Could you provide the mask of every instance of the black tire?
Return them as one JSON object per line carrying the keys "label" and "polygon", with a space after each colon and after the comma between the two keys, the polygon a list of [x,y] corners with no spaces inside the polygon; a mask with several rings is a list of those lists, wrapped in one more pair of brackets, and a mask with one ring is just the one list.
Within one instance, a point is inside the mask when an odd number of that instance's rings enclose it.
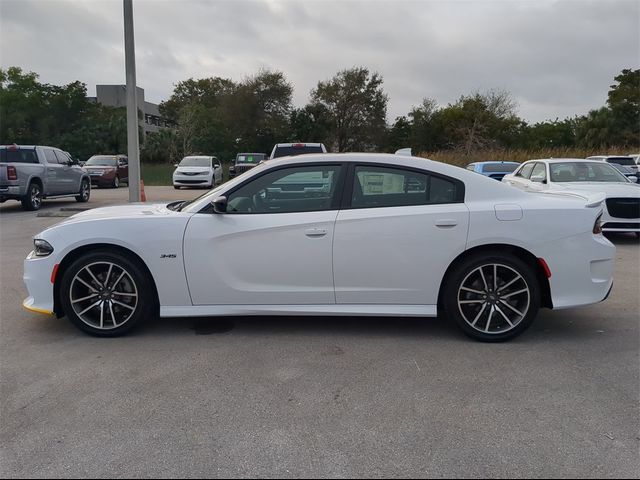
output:
{"label": "black tire", "polygon": [[[442,300],[446,317],[454,320],[465,334],[474,339],[486,342],[502,342],[518,336],[528,328],[536,317],[540,307],[540,287],[534,266],[529,265],[513,255],[497,253],[485,253],[464,258],[450,273],[445,281]],[[497,290],[494,286],[493,274],[494,265],[497,265]],[[513,278],[515,283],[508,284]]]}
{"label": "black tire", "polygon": [[23,209],[29,211],[33,211],[37,210],[41,207],[42,199],[42,188],[40,184],[36,182],[31,182],[28,187],[26,195],[22,197],[21,202]]}
{"label": "black tire", "polygon": [[85,180],[82,180],[80,189],[79,193],[80,194],[75,197],[76,201],[80,203],[84,203],[88,202],[90,197],[91,187],[90,183],[88,180],[84,179]]}
{"label": "black tire", "polygon": [[[99,337],[114,337],[126,334],[149,318],[157,315],[157,300],[147,271],[137,260],[121,253],[105,250],[81,254],[63,273],[59,290],[61,304],[68,319],[79,329],[88,334]],[[83,301],[77,300],[85,297],[88,292],[93,297]],[[91,275],[84,267],[91,267],[90,271],[97,278],[93,279]],[[95,281],[103,282],[110,272],[106,286]],[[115,294],[121,288],[126,297]],[[123,272],[127,272],[120,279],[112,280]],[[119,283],[109,286],[109,281]],[[97,300],[99,305],[91,306]],[[72,297],[76,301],[72,304]],[[92,289],[87,288],[87,283]],[[79,280],[75,279],[79,274]]]}
{"label": "black tire", "polygon": [[174,185],[174,189],[179,190],[182,188],[179,186]]}
{"label": "black tire", "polygon": [[112,184],[112,188],[119,188],[120,185],[119,178],[118,176],[115,176]]}

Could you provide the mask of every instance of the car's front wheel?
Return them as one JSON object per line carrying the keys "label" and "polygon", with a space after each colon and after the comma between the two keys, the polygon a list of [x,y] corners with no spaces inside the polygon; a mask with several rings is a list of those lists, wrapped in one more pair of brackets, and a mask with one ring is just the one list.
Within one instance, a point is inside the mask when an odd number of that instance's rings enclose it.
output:
{"label": "car's front wheel", "polygon": [[112,184],[112,188],[119,188],[120,184],[120,182],[118,176],[115,176]]}
{"label": "car's front wheel", "polygon": [[540,307],[540,287],[533,267],[515,256],[504,254],[485,254],[467,258],[457,265],[448,277],[443,294],[443,304],[448,318],[453,318],[466,335],[481,341],[492,342],[504,341],[515,337],[525,331],[535,319]]}
{"label": "car's front wheel", "polygon": [[60,287],[60,300],[66,315],[77,328],[91,335],[106,337],[118,336],[127,333],[154,313],[155,298],[147,273],[139,263],[128,256],[117,252],[105,251],[98,251],[82,255],[65,270]]}

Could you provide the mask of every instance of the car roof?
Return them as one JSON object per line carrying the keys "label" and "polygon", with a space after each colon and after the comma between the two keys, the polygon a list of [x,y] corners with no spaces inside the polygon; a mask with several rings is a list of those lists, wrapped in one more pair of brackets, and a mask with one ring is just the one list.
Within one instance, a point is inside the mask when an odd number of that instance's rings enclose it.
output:
{"label": "car roof", "polygon": [[276,147],[288,147],[296,145],[315,146],[319,146],[323,145],[322,143],[304,142],[293,142],[291,143],[280,143],[276,144]]}
{"label": "car roof", "polygon": [[603,163],[596,160],[592,160],[581,158],[549,158],[545,159],[535,159],[529,160],[525,163],[535,162],[558,163],[573,162],[596,163]]}

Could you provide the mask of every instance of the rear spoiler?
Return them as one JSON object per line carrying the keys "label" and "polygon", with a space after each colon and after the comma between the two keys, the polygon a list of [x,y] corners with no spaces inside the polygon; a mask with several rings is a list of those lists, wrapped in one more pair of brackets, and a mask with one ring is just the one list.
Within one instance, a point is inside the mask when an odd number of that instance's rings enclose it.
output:
{"label": "rear spoiler", "polygon": [[606,194],[599,192],[595,193],[572,191],[542,191],[537,193],[541,193],[546,195],[550,195],[562,197],[566,197],[577,198],[582,199],[586,201],[585,206],[587,208],[596,208],[600,206],[605,202],[606,198]]}

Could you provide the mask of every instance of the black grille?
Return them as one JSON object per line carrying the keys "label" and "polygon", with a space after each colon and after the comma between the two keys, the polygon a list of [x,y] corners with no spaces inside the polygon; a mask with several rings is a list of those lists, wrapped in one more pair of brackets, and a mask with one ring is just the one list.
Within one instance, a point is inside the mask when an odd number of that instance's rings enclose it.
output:
{"label": "black grille", "polygon": [[248,170],[249,170],[255,166],[256,165],[235,165],[235,170],[236,174],[244,173],[245,172]]}
{"label": "black grille", "polygon": [[611,222],[607,222],[602,227],[604,230],[613,229],[640,230],[640,223],[631,223]]}
{"label": "black grille", "polygon": [[611,217],[620,218],[640,218],[640,198],[610,198],[606,200],[607,209]]}
{"label": "black grille", "polygon": [[177,181],[177,183],[184,184],[200,184],[208,182],[205,180],[183,180],[185,179]]}

